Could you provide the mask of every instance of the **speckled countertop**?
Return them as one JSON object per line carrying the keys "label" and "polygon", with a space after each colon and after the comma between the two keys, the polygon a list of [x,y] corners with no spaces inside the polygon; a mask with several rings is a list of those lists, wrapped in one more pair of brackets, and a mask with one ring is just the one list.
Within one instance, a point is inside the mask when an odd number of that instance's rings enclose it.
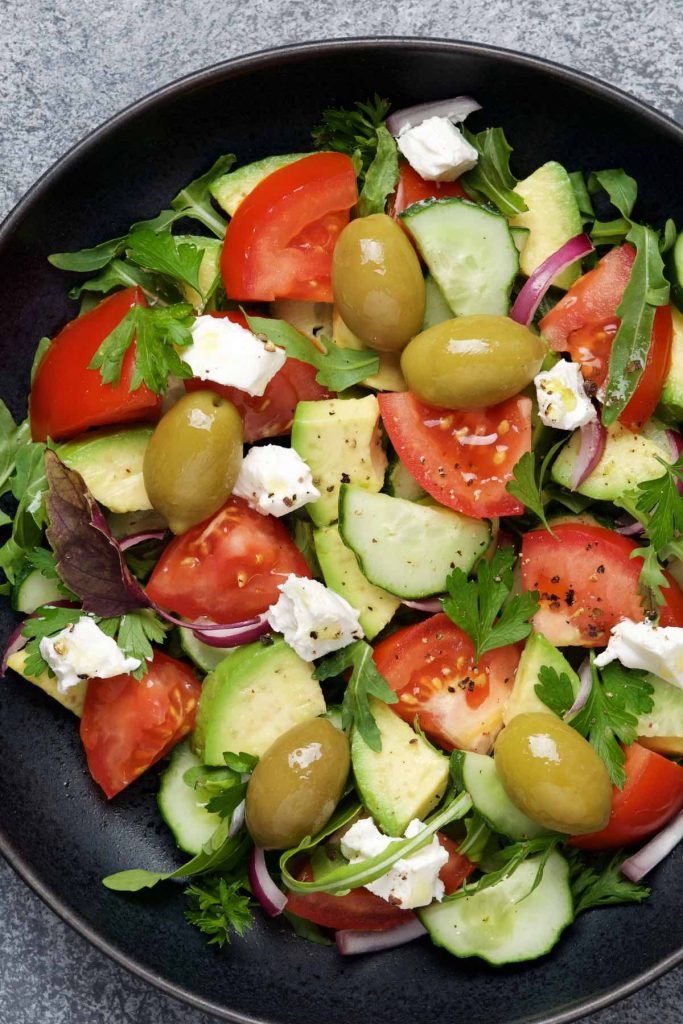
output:
{"label": "speckled countertop", "polygon": [[[222,0],[221,4],[187,0],[0,0],[0,218],[6,214],[34,180],[76,141],[109,116],[156,87],[216,61],[261,48],[316,38],[387,34],[448,37],[490,43],[546,57],[607,79],[683,122],[683,101],[680,41],[683,24],[683,0],[474,0],[456,5],[437,0],[308,0]],[[0,859],[0,1024],[205,1024],[214,1019],[175,1002],[111,962],[58,919]],[[683,970],[671,973],[617,1005],[588,1018],[591,1024],[680,1024],[683,999]]]}

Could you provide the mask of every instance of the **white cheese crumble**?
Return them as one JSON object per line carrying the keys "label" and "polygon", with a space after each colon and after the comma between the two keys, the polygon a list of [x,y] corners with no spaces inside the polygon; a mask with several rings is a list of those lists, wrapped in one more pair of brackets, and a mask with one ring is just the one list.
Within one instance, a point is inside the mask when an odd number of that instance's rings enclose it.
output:
{"label": "white cheese crumble", "polygon": [[108,678],[134,671],[142,665],[139,659],[125,656],[114,639],[103,632],[93,619],[83,615],[76,623],[68,626],[52,637],[43,637],[39,645],[40,653],[57,678],[57,687],[60,693],[78,684],[81,680],[95,677]]}
{"label": "white cheese crumble", "polygon": [[304,661],[312,661],[364,637],[359,621],[359,613],[343,598],[317,581],[290,574],[285,582],[279,586],[281,595],[277,602],[268,609],[267,616],[272,629],[283,634],[285,641]]}
{"label": "white cheese crumble", "polygon": [[[386,874],[363,887],[388,902],[403,909],[409,909],[430,905],[434,900],[441,901],[445,892],[444,884],[439,877],[439,872],[448,860],[448,854],[435,835],[429,844],[407,857],[399,859]],[[381,833],[370,818],[362,818],[353,824],[343,837],[341,843],[342,854],[354,865],[381,853],[395,840]],[[405,832],[405,838],[411,838],[419,834],[426,826],[418,819],[412,819]]]}
{"label": "white cheese crumble", "polygon": [[244,459],[232,494],[245,499],[252,508],[265,515],[269,514],[279,517],[291,512],[320,497],[320,491],[314,486],[309,466],[294,449],[276,445],[252,447]]}
{"label": "white cheese crumble", "polygon": [[194,377],[237,388],[253,396],[262,396],[268,384],[285,363],[287,354],[282,349],[262,341],[251,331],[225,318],[207,316],[197,316],[191,330],[193,341],[188,347],[179,350],[180,357],[190,366]]}
{"label": "white cheese crumble", "polygon": [[613,627],[607,648],[595,658],[595,665],[600,668],[617,659],[627,668],[645,670],[674,685],[683,688],[683,627],[660,627],[648,621],[636,622],[629,619],[624,619]]}
{"label": "white cheese crumble", "polygon": [[425,181],[453,181],[476,165],[478,158],[478,152],[464,137],[457,127],[446,117],[431,117],[414,127],[404,129],[396,139],[398,148],[414,169]]}
{"label": "white cheese crumble", "polygon": [[540,418],[544,424],[557,429],[571,431],[596,420],[597,413],[585,390],[583,378],[578,364],[561,359],[551,370],[537,374],[534,379]]}

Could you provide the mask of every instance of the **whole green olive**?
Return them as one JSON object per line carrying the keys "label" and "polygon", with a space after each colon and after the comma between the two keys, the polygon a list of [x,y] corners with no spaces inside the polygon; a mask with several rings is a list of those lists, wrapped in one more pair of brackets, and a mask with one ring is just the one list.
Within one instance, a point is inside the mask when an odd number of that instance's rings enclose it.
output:
{"label": "whole green olive", "polygon": [[498,737],[495,747],[495,764],[500,780],[513,803],[529,817],[549,829],[573,835],[590,833],[604,828],[609,820],[612,800],[612,786],[604,763],[591,746],[577,731],[554,715],[537,712],[516,715]]}
{"label": "whole green olive", "polygon": [[425,307],[425,285],[417,255],[405,234],[392,218],[384,214],[375,214],[354,220],[343,229],[334,248],[332,268],[332,284],[334,299],[344,322],[356,336],[369,346],[380,351],[400,351],[421,328]]}
{"label": "whole green olive", "polygon": [[324,718],[316,718],[298,724],[279,737],[262,756],[249,781],[246,797],[246,822],[254,843],[268,849],[285,849],[298,844],[305,836],[317,833],[331,817],[340,799],[348,776],[350,764],[349,744],[346,735]]}
{"label": "whole green olive", "polygon": [[234,405],[210,390],[188,393],[169,409],[156,426],[145,453],[143,468],[144,483],[152,506],[165,518],[174,533],[182,533],[218,510],[231,493],[242,464],[242,420]]}
{"label": "whole green olive", "polygon": [[474,315],[460,317],[442,322],[417,335],[404,350],[401,359],[401,367],[410,391],[425,402],[446,408],[465,409],[494,405],[516,395],[531,382],[541,366],[546,350],[544,342],[525,327],[506,317],[491,315]]}

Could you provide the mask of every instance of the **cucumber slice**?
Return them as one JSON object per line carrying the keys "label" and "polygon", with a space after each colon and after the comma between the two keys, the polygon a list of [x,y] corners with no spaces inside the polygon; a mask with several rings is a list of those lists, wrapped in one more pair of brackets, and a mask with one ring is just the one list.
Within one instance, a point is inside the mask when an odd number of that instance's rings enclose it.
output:
{"label": "cucumber slice", "polygon": [[213,647],[204,643],[197,638],[191,630],[179,627],[178,632],[180,646],[184,653],[194,664],[199,669],[204,673],[212,672],[216,667],[229,653],[226,649]]}
{"label": "cucumber slice", "polygon": [[344,543],[354,551],[364,576],[376,585],[402,598],[416,599],[440,593],[446,589],[446,580],[453,568],[459,567],[468,572],[490,543],[490,524],[485,520],[476,520],[440,506],[424,505],[383,494],[374,494],[359,487],[343,484],[340,489],[339,512],[339,530]]}
{"label": "cucumber slice", "polygon": [[510,230],[513,240],[518,251],[521,253],[527,243],[530,233],[530,229],[523,227],[511,225]]}
{"label": "cucumber slice", "polygon": [[522,813],[512,802],[505,791],[498,777],[493,757],[468,751],[464,754],[462,772],[464,786],[472,798],[475,809],[482,815],[493,830],[514,840],[531,839],[547,833],[545,828]]}
{"label": "cucumber slice", "polygon": [[409,501],[418,501],[427,497],[426,493],[412,476],[396,454],[390,462],[385,482],[385,490],[390,496],[400,498]]}
{"label": "cucumber slice", "polygon": [[574,916],[567,861],[554,851],[547,860],[540,884],[531,892],[542,857],[538,856],[527,859],[507,878],[469,897],[463,897],[453,901],[433,904],[417,913],[435,945],[440,946],[458,957],[477,956],[494,965],[534,960],[550,951]]}
{"label": "cucumber slice", "polygon": [[425,309],[422,327],[422,331],[426,330],[435,325],[453,318],[454,314],[443,295],[440,288],[431,275],[428,274],[425,279]]}
{"label": "cucumber slice", "polygon": [[401,216],[446,301],[455,315],[489,314],[506,315],[509,309],[512,284],[519,271],[519,256],[505,217],[469,201],[456,198],[428,200],[409,207]]}
{"label": "cucumber slice", "polygon": [[64,595],[60,591],[55,581],[46,578],[38,569],[34,569],[13,589],[12,602],[15,610],[24,614],[31,614],[38,608],[53,601],[62,600]]}
{"label": "cucumber slice", "polygon": [[183,775],[191,768],[201,765],[201,761],[192,751],[189,740],[187,739],[175,747],[171,755],[170,763],[162,776],[157,801],[163,819],[171,830],[180,849],[192,855],[198,854],[214,832],[221,820],[219,815],[208,812],[202,804],[197,792],[185,784]]}

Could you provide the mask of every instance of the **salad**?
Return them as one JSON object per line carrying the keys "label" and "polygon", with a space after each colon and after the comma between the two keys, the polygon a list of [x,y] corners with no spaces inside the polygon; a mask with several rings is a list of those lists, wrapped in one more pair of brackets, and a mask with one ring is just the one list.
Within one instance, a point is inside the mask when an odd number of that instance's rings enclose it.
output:
{"label": "salad", "polygon": [[23,618],[7,644],[2,664],[76,715],[92,781],[111,800],[156,764],[159,810],[180,851],[173,872],[123,864],[103,885],[126,894],[181,879],[187,919],[220,946],[252,925],[257,904],[310,941],[335,944],[343,955],[386,949],[425,935],[454,955],[505,964],[544,956],[580,912],[648,898],[643,880],[683,836],[683,241],[672,220],[654,227],[638,219],[636,182],[623,169],[578,170],[550,160],[518,181],[502,127],[471,131],[463,124],[480,106],[468,96],[394,112],[377,97],[348,109],[326,110],[306,152],[268,156],[240,168],[229,154],[180,191],[158,215],[95,247],[49,257],[69,278],[80,312],[52,339],[40,339],[33,364],[28,420],[18,424],[0,403],[0,464],[3,591]]}

